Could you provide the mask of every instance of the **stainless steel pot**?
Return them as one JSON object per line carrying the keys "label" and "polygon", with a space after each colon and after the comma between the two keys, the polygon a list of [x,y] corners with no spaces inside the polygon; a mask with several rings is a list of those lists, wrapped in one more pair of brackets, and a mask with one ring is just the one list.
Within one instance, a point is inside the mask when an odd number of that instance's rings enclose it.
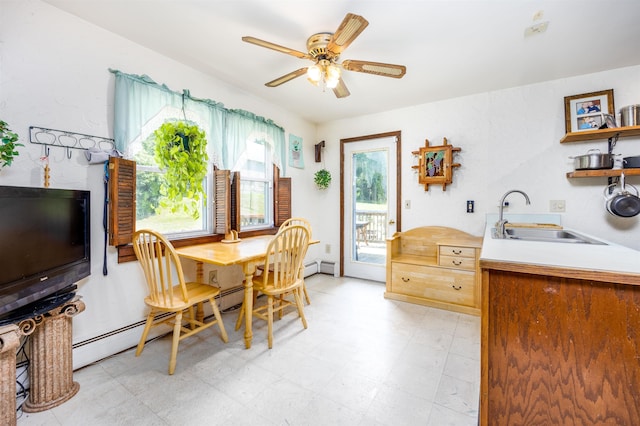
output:
{"label": "stainless steel pot", "polygon": [[[624,174],[622,174],[620,178],[620,189],[616,192],[612,194],[609,194],[610,190],[619,184],[608,185],[605,189],[605,209],[611,214],[615,216],[628,218],[640,214],[640,199],[638,190],[632,185],[625,185],[624,178]],[[635,194],[627,191],[627,188],[632,188],[632,190]]]}
{"label": "stainless steel pot", "polygon": [[610,153],[602,153],[597,149],[590,149],[586,155],[582,155],[570,158],[574,159],[574,166],[575,170],[583,170],[588,169],[592,170],[599,169],[612,169],[614,166],[614,159],[615,155]]}
{"label": "stainless steel pot", "polygon": [[631,105],[621,108],[620,112],[621,116],[621,127],[630,126],[635,126],[640,125],[640,105]]}

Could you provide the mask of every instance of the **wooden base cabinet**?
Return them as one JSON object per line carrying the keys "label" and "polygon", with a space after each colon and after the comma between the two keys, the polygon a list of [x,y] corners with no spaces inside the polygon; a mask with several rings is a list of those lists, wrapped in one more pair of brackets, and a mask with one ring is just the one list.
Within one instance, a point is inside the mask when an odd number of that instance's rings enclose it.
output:
{"label": "wooden base cabinet", "polygon": [[397,233],[387,241],[387,279],[385,297],[388,298],[460,312],[479,315],[481,293],[479,267],[478,261],[482,238],[472,236],[459,230],[443,227],[421,227],[404,232]]}
{"label": "wooden base cabinet", "polygon": [[480,425],[640,425],[640,278],[611,273],[599,274],[593,271],[578,271],[566,269],[548,270],[548,268],[483,261],[483,290]]}

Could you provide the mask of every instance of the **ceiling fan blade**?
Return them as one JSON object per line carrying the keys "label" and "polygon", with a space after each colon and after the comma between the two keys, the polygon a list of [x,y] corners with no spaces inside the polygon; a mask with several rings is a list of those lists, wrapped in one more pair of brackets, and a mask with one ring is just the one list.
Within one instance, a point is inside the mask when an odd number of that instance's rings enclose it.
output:
{"label": "ceiling fan blade", "polygon": [[306,53],[292,49],[259,39],[250,36],[242,37],[242,40],[249,43],[274,50],[300,58],[305,59],[311,59],[311,57]]}
{"label": "ceiling fan blade", "polygon": [[342,78],[341,77],[338,83],[338,84],[333,90],[334,93],[337,98],[342,98],[346,97],[350,95],[350,93],[344,82]]}
{"label": "ceiling fan blade", "polygon": [[271,87],[275,87],[287,82],[304,74],[307,72],[307,67],[303,67],[305,68],[302,68],[282,76],[265,84],[266,86]]}
{"label": "ceiling fan blade", "polygon": [[402,78],[406,72],[406,66],[400,65],[365,61],[353,60],[344,60],[341,65],[345,70],[366,73],[396,78]]}
{"label": "ceiling fan blade", "polygon": [[368,21],[361,16],[349,13],[345,17],[327,45],[327,49],[335,54],[339,54],[351,44],[357,37],[368,25]]}

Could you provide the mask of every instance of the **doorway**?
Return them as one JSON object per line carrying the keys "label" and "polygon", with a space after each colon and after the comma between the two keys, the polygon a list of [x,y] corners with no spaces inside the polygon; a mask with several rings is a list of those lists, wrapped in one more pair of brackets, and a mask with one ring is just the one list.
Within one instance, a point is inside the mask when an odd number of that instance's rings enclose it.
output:
{"label": "doorway", "polygon": [[386,239],[401,229],[400,206],[400,163],[401,131],[392,132],[345,139],[341,139],[341,181],[340,198],[341,220],[341,254],[340,275],[373,280],[382,282],[386,282]]}

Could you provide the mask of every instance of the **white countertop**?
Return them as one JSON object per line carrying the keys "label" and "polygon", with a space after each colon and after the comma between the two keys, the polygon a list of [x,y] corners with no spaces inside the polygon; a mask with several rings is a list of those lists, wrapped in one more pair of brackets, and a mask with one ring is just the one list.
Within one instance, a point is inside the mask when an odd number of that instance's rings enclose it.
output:
{"label": "white countertop", "polygon": [[[491,231],[495,224],[495,218],[488,216],[480,259],[493,261],[578,269],[582,270],[640,274],[640,251],[612,243],[577,230],[566,228],[586,236],[606,243],[606,245],[527,241],[492,238]],[[518,217],[516,221],[507,216],[510,222],[545,223],[554,223],[554,221],[539,217],[531,218]]]}

